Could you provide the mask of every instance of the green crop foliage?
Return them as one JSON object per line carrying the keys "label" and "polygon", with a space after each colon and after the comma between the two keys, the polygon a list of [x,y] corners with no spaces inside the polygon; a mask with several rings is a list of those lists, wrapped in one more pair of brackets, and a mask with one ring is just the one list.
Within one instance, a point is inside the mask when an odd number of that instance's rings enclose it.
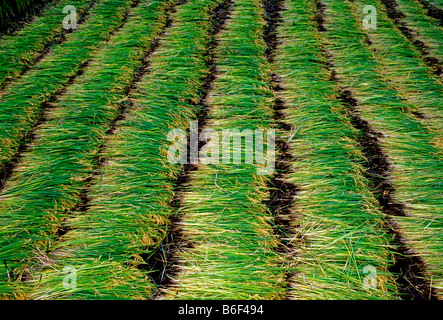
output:
{"label": "green crop foliage", "polygon": [[0,87],[3,87],[5,81],[16,78],[24,71],[26,67],[32,65],[42,51],[47,46],[53,49],[56,40],[63,30],[62,22],[64,17],[63,8],[67,5],[71,5],[75,7],[77,11],[77,15],[81,17],[89,6],[93,3],[93,0],[60,0],[55,5],[47,8],[29,24],[26,25],[21,29],[10,35],[5,35],[0,42]]}
{"label": "green crop foliage", "polygon": [[[169,164],[166,157],[167,133],[172,128],[185,128],[201,107],[195,104],[199,99],[203,76],[208,72],[205,61],[206,47],[209,41],[210,21],[210,12],[220,1],[200,0],[178,6],[175,13],[171,15],[173,23],[161,40],[160,45],[150,60],[149,71],[137,85],[136,91],[131,94],[134,104],[130,107],[128,119],[120,120],[118,130],[114,136],[110,137],[103,155],[106,160],[101,176],[91,187],[91,206],[85,215],[73,212],[65,224],[74,229],[65,236],[64,240],[56,250],[69,253],[60,257],[55,267],[60,270],[66,265],[72,264],[80,269],[96,266],[105,276],[96,278],[100,291],[114,282],[111,263],[138,265],[144,263],[140,254],[152,255],[167,233],[169,220],[177,209],[169,205],[174,195],[174,176],[179,175],[182,169],[180,165]],[[93,291],[96,287],[85,284],[70,295],[63,288],[52,293],[52,297],[57,295],[70,298],[94,298]],[[43,292],[49,291],[62,280],[62,275],[49,270],[49,274],[41,286],[36,289],[34,295],[40,296]],[[152,284],[149,279],[144,279],[151,292],[145,292],[144,298],[151,298],[155,292]],[[113,297],[120,297],[121,293],[117,290],[112,290]],[[192,35],[193,42],[185,41]],[[174,98],[180,96],[181,101]],[[129,270],[128,275],[135,271]]]}
{"label": "green crop foliage", "polygon": [[125,10],[131,5],[132,0],[104,0],[90,10],[91,19],[78,27],[78,31],[67,35],[67,41],[53,48],[53,52],[32,68],[29,72],[9,86],[1,98],[0,105],[0,138],[2,142],[0,149],[0,169],[8,164],[14,156],[23,140],[38,118],[42,107],[42,103],[47,101],[64,87],[69,78],[75,76],[80,69],[82,64],[91,60],[100,46],[104,45],[114,30],[120,25],[125,14]]}
{"label": "green crop foliage", "polygon": [[[191,184],[183,196],[182,218],[180,226],[186,240],[193,244],[192,248],[180,250],[176,256],[181,273],[173,278],[174,286],[167,289],[166,298],[183,299],[283,299],[285,292],[284,270],[281,257],[275,253],[279,241],[273,233],[272,224],[273,219],[265,204],[269,196],[267,185],[271,176],[257,176],[257,164],[229,164],[221,163],[204,165],[191,175]],[[272,110],[273,94],[268,85],[269,75],[269,66],[264,55],[265,44],[262,38],[264,21],[261,2],[254,0],[235,1],[231,14],[224,31],[220,36],[219,46],[216,50],[217,64],[219,73],[207,103],[211,108],[207,127],[220,132],[224,129],[272,129]],[[241,151],[243,159],[246,151],[243,147]]]}
{"label": "green crop foliage", "polygon": [[[87,70],[56,102],[48,120],[39,130],[39,138],[24,156],[26,160],[21,163],[1,194],[2,201],[0,205],[2,243],[0,251],[1,261],[5,260],[18,279],[24,274],[33,279],[32,274],[41,268],[41,263],[38,259],[39,255],[52,247],[57,237],[56,233],[65,217],[68,210],[73,208],[79,201],[80,189],[85,186],[85,180],[93,170],[98,149],[104,138],[111,122],[117,117],[120,109],[119,102],[125,98],[125,90],[128,86],[142,60],[143,55],[149,48],[153,40],[159,33],[166,20],[165,10],[169,1],[160,1],[156,2],[142,1],[138,7],[132,10],[130,19],[111,39],[103,49],[99,51]],[[16,283],[6,278],[5,266],[1,271],[0,293],[9,294]],[[139,275],[139,285],[147,290],[143,275]],[[122,278],[122,297],[128,288]],[[110,19],[115,19],[111,6],[107,11]],[[15,294],[26,294],[16,289]],[[87,274],[91,271],[87,268],[82,270]],[[121,286],[117,279],[113,285]]]}
{"label": "green crop foliage", "polygon": [[435,6],[443,9],[443,1],[441,0],[426,0],[424,1]]}
{"label": "green crop foliage", "polygon": [[[397,8],[406,15],[400,18],[430,50],[425,55],[388,15],[382,1],[297,0],[275,1],[253,0],[57,0],[46,6],[38,17],[0,39],[0,202],[0,299],[361,299],[368,300],[404,298],[405,285],[392,270],[397,270],[398,251],[421,259],[425,279],[441,299],[443,293],[442,144],[442,81],[427,64],[429,57],[442,58],[442,29],[437,20],[427,15],[425,0],[395,1]],[[223,129],[276,131],[277,141],[276,151],[277,167],[266,175],[254,152],[243,142],[241,150],[229,148],[243,159],[241,163],[226,163],[222,155],[216,163],[201,162],[193,166],[170,163],[171,130],[178,129],[190,138],[190,122],[197,120],[220,135],[204,142],[201,149],[223,152]],[[64,6],[73,5],[84,20],[75,31],[63,31]],[[390,165],[381,174],[365,139],[370,134]],[[404,206],[405,216],[393,216],[380,199],[380,191],[387,192],[393,201]],[[366,5],[377,6],[377,29],[365,29],[362,22]],[[0,4],[1,25],[11,13],[3,9],[11,0]],[[270,48],[269,30],[276,33],[278,41]],[[343,102],[345,92],[355,99],[356,105]],[[376,186],[379,177],[392,183],[392,190],[383,183]],[[22,11],[31,0],[16,1]],[[244,160],[253,153],[253,164]],[[416,285],[418,275],[409,275]],[[428,1],[438,7],[442,1]]]}
{"label": "green crop foliage", "polygon": [[435,0],[424,0],[427,2],[443,10],[443,1],[439,0],[433,1]]}
{"label": "green crop foliage", "polygon": [[367,121],[372,128],[383,135],[379,141],[384,153],[388,156],[391,166],[389,173],[395,188],[395,199],[404,204],[407,217],[395,217],[400,229],[415,252],[422,256],[429,270],[428,279],[441,294],[442,283],[443,279],[441,258],[443,243],[441,208],[443,203],[441,195],[442,191],[441,176],[442,168],[441,153],[433,144],[437,134],[426,129],[422,123],[413,116],[405,111],[411,110],[407,102],[402,100],[397,92],[391,89],[377,72],[378,66],[356,26],[357,21],[350,15],[340,15],[339,12],[346,12],[346,2],[324,1],[328,5],[327,30],[324,39],[327,49],[333,54],[335,69],[346,87],[351,89],[359,103],[358,111],[363,119]]}
{"label": "green crop foliage", "polygon": [[[426,15],[426,11],[417,0],[409,1],[411,0],[396,0],[399,10],[406,16],[402,19],[407,25],[407,26],[414,30],[418,39],[419,39],[429,46],[431,56],[434,56],[439,59],[442,64],[443,62],[443,27],[439,25],[436,20]],[[379,4],[381,7],[381,2],[377,1]]]}
{"label": "green crop foliage", "polygon": [[[395,298],[396,290],[392,275],[387,270],[392,261],[390,238],[385,232],[384,216],[382,215],[363,175],[363,157],[357,145],[358,132],[353,128],[346,114],[345,108],[332,95],[337,93],[334,83],[328,80],[329,76],[322,63],[325,59],[316,30],[315,11],[314,2],[292,1],[286,5],[286,9],[283,13],[283,23],[278,31],[283,40],[276,59],[277,73],[282,75],[283,96],[288,106],[287,113],[287,121],[293,124],[295,131],[289,135],[296,161],[292,165],[293,169],[288,180],[300,188],[295,205],[293,228],[293,237],[298,249],[289,294],[293,299],[382,299]],[[377,288],[365,288],[363,284],[366,276],[364,270],[366,266],[371,266],[377,270]]]}
{"label": "green crop foliage", "polygon": [[23,15],[28,8],[41,1],[31,0],[17,0],[12,2],[4,1],[0,4],[0,28],[4,28],[13,20],[18,18]]}
{"label": "green crop foliage", "polygon": [[[368,34],[372,42],[371,47],[375,48],[372,55],[378,62],[377,72],[382,75],[388,84],[392,83],[391,89],[396,90],[400,97],[409,102],[410,112],[421,113],[425,115],[421,122],[430,129],[438,133],[435,137],[434,144],[441,149],[442,145],[441,137],[443,128],[443,114],[440,105],[443,98],[442,82],[435,77],[429,67],[427,67],[421,59],[419,54],[408,41],[387,17],[385,11],[379,10],[377,14],[377,29],[372,29],[364,30],[361,24],[355,24],[356,27],[360,26],[361,33],[360,37],[364,37],[364,33]],[[354,1],[350,2],[350,7],[338,12],[339,16],[353,14],[356,20],[360,20],[363,7],[367,4],[363,1]]]}

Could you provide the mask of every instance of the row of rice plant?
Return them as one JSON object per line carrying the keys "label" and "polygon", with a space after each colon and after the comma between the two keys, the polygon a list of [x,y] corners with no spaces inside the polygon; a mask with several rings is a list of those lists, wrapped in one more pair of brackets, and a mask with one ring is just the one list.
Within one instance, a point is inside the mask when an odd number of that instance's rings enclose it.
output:
{"label": "row of rice plant", "polygon": [[[47,266],[46,254],[56,243],[57,233],[68,213],[80,201],[79,195],[97,162],[97,154],[111,123],[120,113],[120,101],[125,98],[126,90],[142,62],[142,58],[166,23],[166,11],[170,2],[169,0],[153,2],[149,0],[143,0],[138,7],[134,8],[126,24],[114,35],[103,49],[97,53],[95,59],[85,71],[54,104],[46,122],[36,132],[38,137],[23,156],[22,160],[1,193],[0,212],[2,223],[0,228],[1,240],[0,258],[5,264],[0,267],[0,293],[9,295],[17,284],[14,280],[34,280],[33,273]],[[84,281],[92,281],[94,269],[83,271],[91,276]],[[115,2],[108,9],[108,14],[119,7]],[[130,290],[130,285],[123,283],[124,290]],[[16,291],[17,296],[22,291]]]}
{"label": "row of rice plant", "polygon": [[[214,150],[220,146],[219,141],[213,134],[207,146],[213,159],[218,159],[220,163],[201,164],[196,172],[191,173],[191,181],[183,194],[182,207],[180,211],[181,218],[177,226],[183,235],[183,241],[191,244],[191,248],[180,247],[175,256],[175,267],[181,272],[171,275],[172,285],[165,288],[165,299],[280,299],[285,297],[285,269],[282,264],[282,257],[275,252],[280,244],[274,233],[272,216],[266,205],[269,195],[267,187],[271,175],[258,175],[259,165],[244,163],[245,157],[254,151],[245,145],[239,151],[235,145],[230,150],[242,155],[242,164],[224,163],[219,155]],[[269,86],[269,65],[264,55],[266,46],[262,37],[265,23],[261,0],[237,0],[233,5],[230,17],[224,31],[220,36],[216,54],[217,75],[207,101],[210,110],[206,128],[216,130],[217,135],[225,129],[252,129],[271,129],[273,118],[273,93]],[[242,133],[233,134],[234,139],[238,138]],[[224,143],[232,143],[225,139]]]}
{"label": "row of rice plant", "polygon": [[1,22],[6,21],[11,17],[18,16],[30,6],[34,2],[38,2],[34,0],[19,0],[14,3],[10,3],[6,2],[1,4],[0,7],[1,11],[0,12],[0,19],[3,21]]}
{"label": "row of rice plant", "polygon": [[428,281],[441,293],[443,282],[443,271],[441,257],[443,245],[443,220],[441,216],[442,196],[441,174],[442,170],[441,152],[431,143],[437,134],[428,130],[415,117],[405,110],[411,110],[407,102],[402,100],[397,92],[389,88],[387,84],[377,72],[379,68],[356,24],[362,23],[351,15],[342,15],[341,12],[346,12],[347,2],[327,1],[327,31],[323,37],[327,47],[334,56],[333,61],[336,71],[344,86],[352,91],[359,104],[358,110],[361,116],[377,132],[382,133],[379,142],[390,163],[390,176],[395,189],[394,198],[405,206],[406,217],[395,217],[401,231],[414,251],[422,257],[428,269]]}
{"label": "row of rice plant", "polygon": [[[430,69],[421,59],[420,54],[406,38],[402,36],[401,32],[394,27],[394,23],[389,19],[384,11],[379,10],[377,16],[377,29],[372,29],[364,30],[361,22],[356,24],[360,31],[360,38],[364,37],[366,33],[371,41],[371,48],[373,52],[373,56],[378,62],[377,72],[381,74],[388,83],[392,83],[392,88],[397,91],[400,97],[409,102],[411,109],[406,111],[414,113],[421,119],[422,118],[421,122],[432,130],[439,133],[436,137],[435,145],[440,148],[442,147],[441,135],[443,128],[443,112],[440,105],[443,100],[442,81],[432,74]],[[367,3],[364,1],[349,1],[349,8],[343,7],[344,12],[339,12],[340,16],[353,14],[356,21],[361,20],[361,13],[363,8]]]}
{"label": "row of rice plant", "polygon": [[43,103],[51,99],[55,94],[68,85],[68,79],[76,75],[82,64],[92,59],[98,50],[121,23],[126,11],[131,6],[132,0],[103,0],[91,9],[89,13],[91,18],[79,27],[77,32],[68,34],[65,42],[53,48],[53,52],[38,63],[26,74],[10,85],[3,93],[0,103],[0,139],[2,143],[0,147],[0,169],[4,166],[13,158],[26,135],[39,117]]}
{"label": "row of rice plant", "polygon": [[[172,165],[167,161],[168,131],[172,129],[188,129],[190,119],[194,119],[202,106],[196,105],[200,98],[203,76],[208,72],[205,59],[211,26],[211,12],[221,1],[202,0],[182,5],[172,17],[173,23],[150,62],[150,73],[138,84],[128,118],[119,122],[119,130],[110,140],[103,155],[107,161],[102,171],[103,175],[90,190],[91,208],[85,213],[68,220],[67,224],[73,229],[64,237],[60,247],[62,251],[74,249],[57,264],[61,270],[63,265],[70,264],[77,266],[81,270],[102,263],[102,274],[109,273],[100,277],[99,287],[108,288],[113,281],[112,269],[106,269],[107,262],[118,262],[136,265],[144,263],[142,256],[147,260],[158,251],[168,231],[170,220],[177,209],[170,204],[173,199],[175,179],[182,171],[181,165]],[[73,297],[90,297],[88,280],[86,278]],[[63,280],[60,274],[52,275],[48,280],[48,288]],[[145,294],[144,299],[152,296],[155,292]],[[191,35],[193,40],[191,45],[187,40]],[[112,291],[112,295],[119,296],[119,292]],[[114,226],[120,230],[116,235]]]}
{"label": "row of rice plant", "polygon": [[[415,36],[429,46],[430,55],[439,59],[440,63],[443,63],[443,27],[439,25],[438,21],[435,19],[426,15],[426,11],[417,0],[395,0],[398,10],[404,14],[403,20],[409,28],[415,31]],[[381,5],[381,1],[377,0],[377,4]]]}
{"label": "row of rice plant", "polygon": [[90,5],[96,1],[90,0],[61,0],[46,9],[30,23],[11,35],[5,35],[0,42],[0,55],[1,59],[0,68],[0,88],[4,85],[5,80],[19,76],[27,66],[32,65],[39,55],[47,46],[52,47],[62,32],[63,28],[62,22],[66,14],[63,13],[63,8],[68,5],[74,6],[77,11],[77,15],[82,16]]}
{"label": "row of rice plant", "polygon": [[[298,186],[299,190],[294,205],[293,237],[298,249],[298,256],[290,282],[289,297],[293,299],[380,299],[395,298],[397,291],[393,276],[388,272],[388,268],[393,262],[390,244],[391,236],[387,235],[384,218],[363,174],[363,157],[357,142],[359,132],[352,126],[343,105],[332,97],[338,95],[335,83],[329,80],[331,74],[324,68],[325,58],[317,35],[315,1],[286,1],[282,25],[277,28],[281,42],[276,58],[277,73],[282,76],[283,98],[289,107],[286,111],[287,120],[296,128],[290,137],[295,159],[292,168],[289,181]],[[376,273],[375,287],[368,287],[365,278],[370,279],[369,269]]]}
{"label": "row of rice plant", "polygon": [[[180,5],[171,17],[172,23],[150,61],[149,72],[137,85],[137,90],[130,95],[132,104],[125,119],[119,121],[116,134],[109,138],[102,156],[107,160],[101,170],[101,175],[90,188],[90,208],[85,212],[71,211],[65,225],[71,230],[64,236],[52,255],[54,262],[52,269],[47,269],[38,287],[33,290],[32,297],[104,298],[151,298],[155,293],[155,288],[149,278],[149,272],[137,270],[137,266],[145,264],[145,259],[154,254],[166,236],[170,219],[176,210],[170,203],[174,196],[175,177],[182,171],[181,165],[170,164],[167,159],[168,131],[174,128],[186,129],[201,107],[195,103],[199,102],[203,76],[208,72],[205,59],[211,26],[211,12],[221,1],[200,0]],[[98,273],[92,282],[87,274],[78,274],[77,289],[68,291],[62,287],[63,276],[61,272],[66,265],[73,265],[79,270],[93,270]],[[137,292],[125,292],[126,287],[116,286],[116,283],[127,283],[143,290]],[[124,268],[126,274],[114,275],[114,265]],[[190,36],[194,41],[188,42]]]}

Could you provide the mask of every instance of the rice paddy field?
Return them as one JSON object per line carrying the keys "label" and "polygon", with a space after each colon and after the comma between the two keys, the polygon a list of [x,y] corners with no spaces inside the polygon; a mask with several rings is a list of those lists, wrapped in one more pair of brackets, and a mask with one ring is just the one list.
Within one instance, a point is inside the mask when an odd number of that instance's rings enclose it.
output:
{"label": "rice paddy field", "polygon": [[0,3],[0,300],[79,299],[213,300],[442,300],[443,290],[443,1],[417,0],[58,0],[48,1],[10,0]]}

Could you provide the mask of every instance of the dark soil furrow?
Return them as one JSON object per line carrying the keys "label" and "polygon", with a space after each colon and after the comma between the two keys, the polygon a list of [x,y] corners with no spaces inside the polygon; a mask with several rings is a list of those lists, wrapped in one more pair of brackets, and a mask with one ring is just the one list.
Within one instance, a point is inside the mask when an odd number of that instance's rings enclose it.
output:
{"label": "dark soil furrow", "polygon": [[[279,93],[285,89],[280,85],[281,79],[278,74],[272,72],[271,79],[272,89],[276,96],[273,107],[274,113],[274,121],[278,129],[284,136],[278,137],[276,141],[277,152],[278,156],[276,160],[275,167],[276,171],[268,185],[270,192],[270,197],[267,205],[274,217],[275,226],[274,231],[280,240],[280,244],[278,251],[284,254],[289,259],[294,253],[294,245],[290,240],[292,234],[294,234],[293,226],[291,223],[293,212],[292,208],[295,197],[299,189],[293,184],[288,182],[287,178],[291,173],[291,165],[294,161],[293,150],[285,137],[289,135],[293,128],[289,123],[285,121],[285,115],[284,110],[287,108]],[[272,64],[274,60],[274,56],[279,44],[277,30],[282,18],[280,13],[283,8],[283,0],[265,0],[263,3],[265,10],[267,24],[263,35],[267,48],[265,53],[269,63]],[[292,275],[288,272],[286,276],[287,283]]]}
{"label": "dark soil furrow", "polygon": [[[360,133],[358,143],[362,150],[366,160],[365,166],[366,168],[365,175],[371,184],[371,190],[386,215],[387,232],[393,235],[393,243],[395,258],[395,263],[390,267],[390,271],[398,275],[396,280],[399,287],[399,291],[404,299],[410,299],[419,300],[432,298],[436,300],[436,294],[425,277],[425,266],[423,260],[413,252],[400,232],[395,220],[390,217],[399,216],[405,216],[404,205],[394,199],[395,189],[390,179],[390,172],[392,169],[388,158],[382,149],[379,143],[379,138],[383,136],[382,134],[373,130],[367,121],[361,118],[358,112],[358,101],[353,96],[351,91],[343,87],[340,83],[340,79],[334,69],[334,59],[333,55],[325,50],[323,50],[326,58],[325,68],[331,73],[331,81],[337,82],[339,86],[338,98],[346,108],[346,113],[355,129]],[[320,1],[317,2],[318,31],[323,32],[327,30],[324,24],[325,11],[326,5]]]}

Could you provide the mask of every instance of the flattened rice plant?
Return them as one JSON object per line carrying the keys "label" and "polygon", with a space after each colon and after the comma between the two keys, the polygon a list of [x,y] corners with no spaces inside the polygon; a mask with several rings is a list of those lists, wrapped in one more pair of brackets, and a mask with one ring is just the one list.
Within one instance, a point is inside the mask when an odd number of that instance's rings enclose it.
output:
{"label": "flattened rice plant", "polygon": [[345,10],[346,2],[324,1],[327,5],[326,30],[324,40],[333,57],[334,68],[345,87],[352,92],[359,105],[358,112],[374,131],[382,134],[379,143],[390,164],[389,175],[395,190],[393,198],[404,206],[404,216],[393,217],[399,226],[399,230],[404,236],[414,252],[422,257],[427,268],[427,280],[441,294],[443,286],[443,271],[441,258],[443,245],[443,221],[441,210],[443,204],[441,179],[443,164],[441,160],[441,153],[432,143],[437,133],[427,130],[416,117],[402,110],[410,110],[408,103],[402,100],[396,91],[390,89],[377,72],[377,63],[368,49],[364,38],[358,37],[359,31],[355,28],[352,15],[342,16],[338,13]]}
{"label": "flattened rice plant", "polygon": [[[24,277],[27,281],[34,279],[33,273],[46,266],[40,258],[43,253],[50,251],[57,240],[57,231],[61,229],[61,224],[67,213],[71,209],[79,202],[79,194],[84,187],[97,162],[97,154],[111,123],[119,114],[121,110],[119,102],[125,98],[126,90],[140,65],[144,55],[166,22],[166,11],[170,4],[169,0],[154,2],[147,0],[142,2],[133,11],[125,26],[118,31],[106,46],[97,55],[95,59],[83,74],[54,105],[48,121],[37,130],[39,138],[23,156],[23,160],[19,165],[0,196],[2,200],[0,204],[1,233],[0,259],[8,265],[9,274],[4,263],[0,269],[0,292],[5,295],[13,293],[17,295],[22,294],[21,290],[13,290],[17,283],[13,281]],[[95,271],[85,268],[85,275]],[[123,290],[129,290],[122,279]],[[47,261],[47,257],[43,254],[43,261]],[[7,274],[14,276],[8,279]],[[119,285],[118,281],[113,285]]]}
{"label": "flattened rice plant", "polygon": [[[425,9],[421,6],[417,0],[396,0],[391,2],[403,16],[399,18],[410,28],[414,31],[414,37],[420,40],[428,46],[430,55],[438,58],[441,68],[443,61],[443,27],[439,25],[437,21],[427,15]],[[387,1],[380,0],[376,1],[380,9],[382,6],[382,2],[384,3]]]}
{"label": "flattened rice plant", "polygon": [[25,27],[10,35],[6,35],[0,39],[0,89],[4,85],[6,80],[19,76],[28,66],[32,65],[45,48],[53,48],[53,45],[61,35],[63,30],[63,26],[62,22],[64,17],[63,8],[67,5],[71,5],[75,7],[79,18],[83,15],[90,6],[95,1],[91,0],[62,0],[49,7],[38,17]]}
{"label": "flattened rice plant", "polygon": [[337,14],[341,17],[353,14],[355,18],[353,25],[361,31],[360,38],[364,37],[366,32],[371,41],[370,48],[374,48],[372,56],[378,61],[377,72],[382,75],[388,84],[392,83],[391,88],[397,91],[400,97],[406,100],[411,108],[407,110],[416,116],[426,126],[430,129],[438,133],[435,137],[434,143],[440,150],[443,146],[442,138],[443,124],[443,111],[440,106],[443,99],[443,90],[442,83],[420,59],[420,54],[408,41],[387,17],[385,12],[379,10],[377,16],[377,28],[364,31],[361,21],[361,15],[362,9],[365,4],[365,1],[353,1],[349,3],[350,8],[343,7],[343,11],[337,11]]}
{"label": "flattened rice plant", "polygon": [[[192,244],[190,248],[179,248],[176,254],[176,265],[180,270],[179,274],[172,275],[172,285],[165,288],[165,299],[283,299],[285,294],[285,276],[281,258],[276,252],[279,242],[272,227],[273,219],[266,205],[269,194],[267,187],[270,176],[257,175],[258,164],[244,164],[245,155],[253,151],[245,147],[240,150],[232,148],[232,152],[242,153],[242,164],[224,163],[220,159],[220,163],[202,164],[195,173],[191,173],[191,181],[183,196],[181,218],[177,226],[183,234],[184,241]],[[273,115],[272,106],[274,97],[269,85],[269,65],[265,57],[265,43],[262,37],[265,23],[264,12],[260,0],[241,0],[234,3],[232,13],[225,29],[220,38],[219,46],[216,51],[217,74],[213,89],[209,94],[207,104],[210,108],[207,127],[221,133],[223,129],[273,129]],[[219,144],[214,138],[208,144]]]}
{"label": "flattened rice plant", "polygon": [[[358,132],[354,129],[346,115],[344,106],[330,95],[338,94],[333,82],[329,81],[330,74],[323,68],[326,62],[316,33],[315,8],[314,1],[286,1],[282,24],[278,29],[282,41],[276,59],[277,71],[282,77],[283,97],[289,107],[287,111],[287,120],[293,124],[295,129],[290,138],[295,157],[289,182],[298,186],[299,190],[294,206],[296,220],[291,222],[294,240],[298,249],[298,257],[290,282],[289,297],[297,299],[390,299],[396,297],[396,285],[387,268],[393,263],[389,237],[386,233],[382,215],[363,175],[363,158],[357,142]],[[365,284],[369,268],[377,271],[377,282],[375,288],[368,288]]]}
{"label": "flattened rice plant", "polygon": [[[151,298],[155,293],[155,288],[148,278],[149,272],[137,270],[137,265],[142,269],[148,259],[156,252],[166,235],[171,218],[176,209],[170,203],[174,196],[175,176],[180,175],[181,166],[168,163],[166,155],[168,129],[185,128],[201,107],[198,103],[203,78],[208,71],[205,59],[211,25],[211,12],[221,1],[200,0],[180,5],[171,17],[172,22],[149,64],[149,73],[142,78],[131,98],[132,105],[124,119],[118,122],[116,134],[110,138],[102,155],[106,162],[101,170],[103,175],[91,185],[89,209],[85,212],[71,212],[71,216],[65,223],[69,231],[55,248],[53,257],[58,260],[53,265],[58,271],[47,269],[43,271],[44,277],[40,284],[33,292],[33,296],[80,298],[92,299],[97,292],[97,298],[134,297],[143,294],[143,298]],[[64,276],[60,272],[65,265],[72,265],[81,270],[96,269],[100,274],[94,283],[89,283],[88,277],[78,278],[79,284],[76,290],[70,292],[58,285]],[[129,293],[112,287],[115,280],[128,282],[145,288],[143,293]],[[121,275],[113,276],[113,267],[116,263],[121,266],[132,265]],[[134,276],[143,274],[146,279],[139,278],[136,282]]]}
{"label": "flattened rice plant", "polygon": [[4,169],[13,158],[21,145],[27,138],[27,133],[39,119],[43,103],[47,102],[69,84],[68,80],[76,75],[84,63],[88,62],[96,53],[97,49],[105,43],[114,30],[119,27],[125,15],[125,10],[129,8],[132,2],[131,0],[104,0],[93,8],[90,13],[91,17],[88,21],[80,26],[77,32],[69,34],[67,41],[54,48],[52,53],[32,68],[30,72],[8,86],[0,100],[0,139],[2,143],[0,147],[0,171]]}

